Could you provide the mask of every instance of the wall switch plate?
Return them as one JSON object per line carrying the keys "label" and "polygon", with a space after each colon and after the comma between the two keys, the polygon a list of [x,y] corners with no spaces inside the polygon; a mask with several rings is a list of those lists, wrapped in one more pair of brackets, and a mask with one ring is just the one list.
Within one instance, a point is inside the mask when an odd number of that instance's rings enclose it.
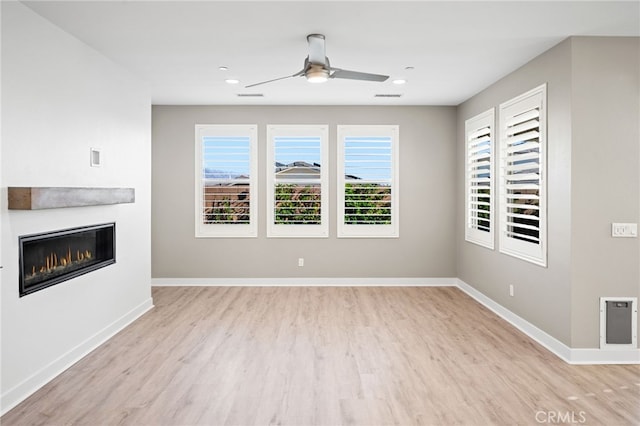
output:
{"label": "wall switch plate", "polygon": [[298,265],[299,267],[303,267],[304,265],[304,258],[298,258]]}
{"label": "wall switch plate", "polygon": [[637,227],[637,223],[612,223],[612,237],[618,238],[620,237],[625,238],[623,237],[630,238],[637,238],[638,234]]}
{"label": "wall switch plate", "polygon": [[511,284],[509,286],[509,296],[513,297],[514,295],[514,286],[515,285]]}
{"label": "wall switch plate", "polygon": [[90,163],[91,167],[101,167],[102,162],[101,155],[101,149],[99,148],[90,148]]}

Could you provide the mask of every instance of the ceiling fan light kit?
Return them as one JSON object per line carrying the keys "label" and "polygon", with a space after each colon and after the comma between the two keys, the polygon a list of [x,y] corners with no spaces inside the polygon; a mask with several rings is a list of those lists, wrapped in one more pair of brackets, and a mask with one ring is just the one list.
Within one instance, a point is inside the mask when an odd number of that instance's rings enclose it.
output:
{"label": "ceiling fan light kit", "polygon": [[307,80],[311,83],[321,83],[326,82],[329,78],[329,71],[320,66],[316,65],[311,65],[309,69],[306,71],[305,76]]}
{"label": "ceiling fan light kit", "polygon": [[328,58],[325,54],[325,36],[321,34],[311,34],[307,36],[309,48],[309,54],[305,59],[303,69],[296,73],[288,76],[273,79],[245,86],[247,88],[294,77],[303,76],[311,83],[318,83],[325,82],[329,79],[337,78],[355,80],[366,81],[383,82],[387,80],[390,76],[384,75],[352,71],[331,67]]}

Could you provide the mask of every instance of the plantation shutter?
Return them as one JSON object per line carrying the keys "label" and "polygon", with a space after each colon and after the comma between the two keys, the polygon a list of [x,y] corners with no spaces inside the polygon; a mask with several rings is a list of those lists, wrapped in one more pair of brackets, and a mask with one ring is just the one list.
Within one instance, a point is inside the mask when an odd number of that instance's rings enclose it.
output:
{"label": "plantation shutter", "polygon": [[542,86],[513,100],[501,105],[501,169],[502,174],[501,185],[501,251],[541,265],[546,265],[546,184],[545,180],[546,130],[545,120],[546,86]]}
{"label": "plantation shutter", "polygon": [[465,121],[466,147],[466,223],[465,236],[466,240],[492,249],[494,245],[494,227],[493,208],[494,202],[493,141],[494,111],[492,109]]}
{"label": "plantation shutter", "polygon": [[196,203],[196,237],[205,237],[256,236],[255,204],[256,200],[256,188],[255,181],[257,173],[256,164],[256,126],[197,125],[196,130],[196,180],[197,184]]}
{"label": "plantation shutter", "polygon": [[347,237],[393,237],[398,235],[397,194],[397,126],[339,126],[338,131],[340,148],[338,172],[339,196],[338,236]]}
{"label": "plantation shutter", "polygon": [[270,179],[269,180],[270,208],[268,216],[269,224],[269,236],[303,237],[328,236],[328,226],[326,216],[326,170],[327,165],[326,126],[268,126]]}

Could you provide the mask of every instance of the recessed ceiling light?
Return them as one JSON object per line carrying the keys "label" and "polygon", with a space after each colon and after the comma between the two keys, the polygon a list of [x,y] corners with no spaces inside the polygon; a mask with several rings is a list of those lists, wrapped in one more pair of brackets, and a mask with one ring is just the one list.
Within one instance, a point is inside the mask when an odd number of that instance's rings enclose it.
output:
{"label": "recessed ceiling light", "polygon": [[228,84],[238,84],[239,82],[239,80],[237,79],[233,79],[229,78],[231,79],[227,79],[224,81]]}
{"label": "recessed ceiling light", "polygon": [[400,85],[402,85],[408,82],[407,81],[406,79],[395,79],[394,81],[393,79],[393,84]]}
{"label": "recessed ceiling light", "polygon": [[221,66],[217,69],[219,69],[219,71],[228,71],[228,67],[225,66]]}

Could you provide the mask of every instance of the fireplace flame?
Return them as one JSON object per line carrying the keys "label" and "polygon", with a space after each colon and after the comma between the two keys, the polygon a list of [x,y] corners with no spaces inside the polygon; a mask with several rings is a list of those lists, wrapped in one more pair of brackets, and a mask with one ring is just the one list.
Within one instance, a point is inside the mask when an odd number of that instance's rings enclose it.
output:
{"label": "fireplace flame", "polygon": [[71,247],[69,246],[67,251],[63,257],[59,257],[57,253],[53,252],[46,256],[39,269],[34,265],[31,271],[31,277],[35,277],[38,273],[43,274],[61,270],[72,266],[75,264],[92,259],[93,255],[90,250],[83,250],[85,251],[76,250],[75,257],[73,259]]}

